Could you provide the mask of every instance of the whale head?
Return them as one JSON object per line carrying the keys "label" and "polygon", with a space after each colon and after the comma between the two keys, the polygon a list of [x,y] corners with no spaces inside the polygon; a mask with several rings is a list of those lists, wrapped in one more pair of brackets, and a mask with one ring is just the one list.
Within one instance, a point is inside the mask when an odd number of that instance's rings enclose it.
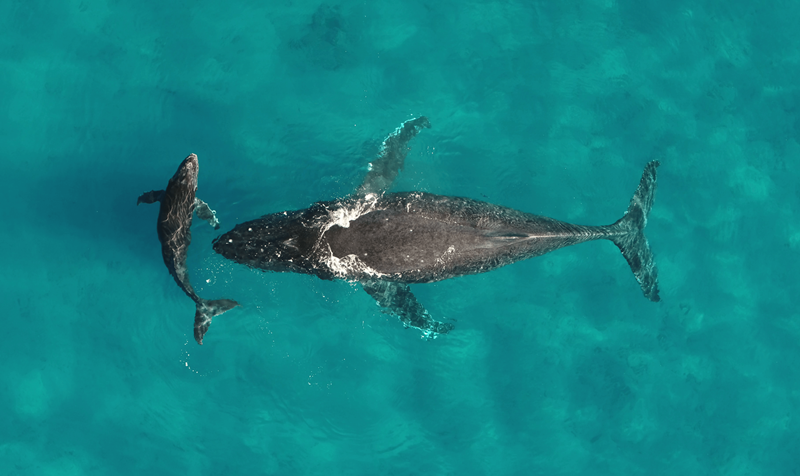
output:
{"label": "whale head", "polygon": [[263,216],[258,219],[243,223],[213,241],[213,250],[228,259],[255,268],[267,271],[310,273],[309,255],[315,241],[297,212],[283,212]]}

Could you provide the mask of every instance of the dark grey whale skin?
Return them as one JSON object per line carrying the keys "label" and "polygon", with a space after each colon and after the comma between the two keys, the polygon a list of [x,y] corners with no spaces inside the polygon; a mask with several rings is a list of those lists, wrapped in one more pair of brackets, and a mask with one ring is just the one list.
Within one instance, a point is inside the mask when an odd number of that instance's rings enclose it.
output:
{"label": "dark grey whale skin", "polygon": [[[311,274],[327,280],[338,278],[359,281],[374,279],[403,283],[428,283],[465,275],[486,272],[525,259],[545,254],[563,247],[599,239],[607,239],[616,242],[638,228],[625,226],[625,217],[613,225],[603,226],[575,225],[467,198],[444,196],[420,192],[385,194],[373,202],[374,209],[349,222],[347,227],[330,224],[330,217],[336,210],[357,208],[365,199],[359,198],[317,203],[305,210],[275,213],[239,225],[214,241],[214,250],[226,258],[256,269]],[[331,257],[341,260],[354,255],[364,266],[356,265],[344,270],[331,265]],[[652,300],[659,300],[655,282],[646,286],[645,295]]]}
{"label": "dark grey whale skin", "polygon": [[385,141],[381,156],[355,195],[343,199],[316,203],[307,209],[274,213],[240,224],[214,241],[213,249],[228,259],[259,270],[311,274],[323,279],[342,279],[360,281],[368,293],[383,307],[398,315],[405,325],[420,328],[428,338],[448,332],[453,325],[434,321],[416,300],[407,285],[414,283],[427,283],[460,276],[485,272],[525,259],[545,254],[563,247],[600,239],[610,240],[619,247],[630,266],[645,296],[652,301],[658,301],[657,271],[644,230],[655,194],[657,161],[647,164],[637,189],[623,217],[611,225],[601,226],[575,225],[468,198],[444,196],[421,192],[385,193],[403,164],[408,142],[423,127],[428,127],[427,119],[420,118],[406,123]]}
{"label": "dark grey whale skin", "polygon": [[237,302],[228,299],[206,300],[197,295],[190,282],[186,261],[188,248],[191,242],[191,231],[192,217],[198,201],[203,209],[209,209],[205,203],[196,199],[197,181],[199,169],[199,163],[196,154],[190,154],[180,165],[168,184],[166,190],[145,192],[137,200],[137,204],[161,202],[156,229],[161,246],[163,260],[168,270],[178,285],[196,304],[194,331],[195,340],[201,345],[213,317],[237,306]]}

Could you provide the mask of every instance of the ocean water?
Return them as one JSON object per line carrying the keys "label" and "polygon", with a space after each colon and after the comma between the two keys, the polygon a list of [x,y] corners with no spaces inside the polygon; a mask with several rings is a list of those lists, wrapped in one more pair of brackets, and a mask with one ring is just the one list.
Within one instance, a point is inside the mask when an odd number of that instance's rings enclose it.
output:
{"label": "ocean water", "polygon": [[[650,0],[319,2],[315,0],[260,2],[172,2],[6,0],[0,4],[0,174],[4,199],[0,291],[4,305],[0,351],[0,475],[567,475],[800,475],[800,313],[793,303],[800,292],[800,142],[800,3],[790,2]],[[349,194],[359,183],[384,137],[407,118],[428,116],[433,126],[417,136],[394,191],[416,190],[469,197],[581,224],[608,224],[622,216],[647,161],[660,159],[658,191],[647,231],[659,267],[662,302],[646,301],[619,252],[610,242],[590,242],[480,275],[411,287],[434,317],[456,324],[453,333],[429,342],[384,313],[356,283],[251,271],[217,256],[210,240],[244,220]],[[243,306],[215,319],[201,348],[192,339],[193,304],[177,287],[163,265],[155,230],[157,206],[134,205],[141,192],[162,187],[190,151],[200,156],[199,195],[219,213],[219,233],[195,219],[188,266],[200,296],[234,298]]]}

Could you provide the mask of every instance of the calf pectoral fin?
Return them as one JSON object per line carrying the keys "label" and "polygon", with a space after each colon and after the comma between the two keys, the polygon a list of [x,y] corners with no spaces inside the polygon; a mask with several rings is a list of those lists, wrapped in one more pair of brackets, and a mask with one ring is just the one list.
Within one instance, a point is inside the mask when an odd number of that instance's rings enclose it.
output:
{"label": "calf pectoral fin", "polygon": [[153,203],[160,202],[166,190],[152,190],[144,193],[138,197],[137,202],[137,206],[141,203],[151,204]]}
{"label": "calf pectoral fin", "polygon": [[399,283],[377,280],[361,282],[365,291],[376,300],[380,306],[398,317],[405,327],[411,327],[421,330],[424,338],[436,338],[440,334],[446,334],[455,327],[451,324],[434,320],[420,303],[415,298],[408,285]]}
{"label": "calf pectoral fin", "polygon": [[216,212],[209,207],[207,203],[200,199],[195,196],[195,212],[198,218],[202,219],[208,222],[215,229],[219,229],[220,225],[218,220],[216,216]]}

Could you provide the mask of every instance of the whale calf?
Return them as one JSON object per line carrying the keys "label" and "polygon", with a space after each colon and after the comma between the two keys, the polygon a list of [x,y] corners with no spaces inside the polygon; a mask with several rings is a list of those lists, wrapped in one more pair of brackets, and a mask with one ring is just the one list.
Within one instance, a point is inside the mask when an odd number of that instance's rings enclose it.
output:
{"label": "whale calf", "polygon": [[409,284],[434,282],[460,276],[485,272],[522,260],[545,254],[563,247],[600,239],[610,240],[621,250],[645,296],[652,301],[659,301],[657,270],[644,230],[654,199],[658,161],[648,162],[625,214],[613,224],[602,226],[575,225],[468,198],[444,196],[421,192],[387,193],[405,160],[411,139],[430,124],[424,116],[405,122],[384,140],[380,153],[363,182],[351,196],[336,200],[318,202],[305,209],[274,213],[240,224],[213,241],[213,249],[226,258],[255,269],[310,274],[326,280],[341,279],[360,282],[364,289],[379,305],[397,316],[404,325],[422,330],[423,337],[434,338],[451,330],[454,325],[434,320],[411,292]]}
{"label": "whale calf", "polygon": [[193,212],[218,230],[219,224],[215,212],[204,202],[196,197],[199,163],[196,154],[190,154],[182,162],[173,176],[169,181],[166,190],[154,190],[144,193],[138,197],[137,204],[161,202],[157,224],[157,233],[162,246],[162,256],[166,266],[178,285],[196,304],[196,311],[194,325],[194,337],[200,346],[213,317],[223,313],[232,308],[238,306],[237,302],[228,299],[206,300],[198,296],[191,285],[186,264],[188,247],[191,241],[191,228]]}

